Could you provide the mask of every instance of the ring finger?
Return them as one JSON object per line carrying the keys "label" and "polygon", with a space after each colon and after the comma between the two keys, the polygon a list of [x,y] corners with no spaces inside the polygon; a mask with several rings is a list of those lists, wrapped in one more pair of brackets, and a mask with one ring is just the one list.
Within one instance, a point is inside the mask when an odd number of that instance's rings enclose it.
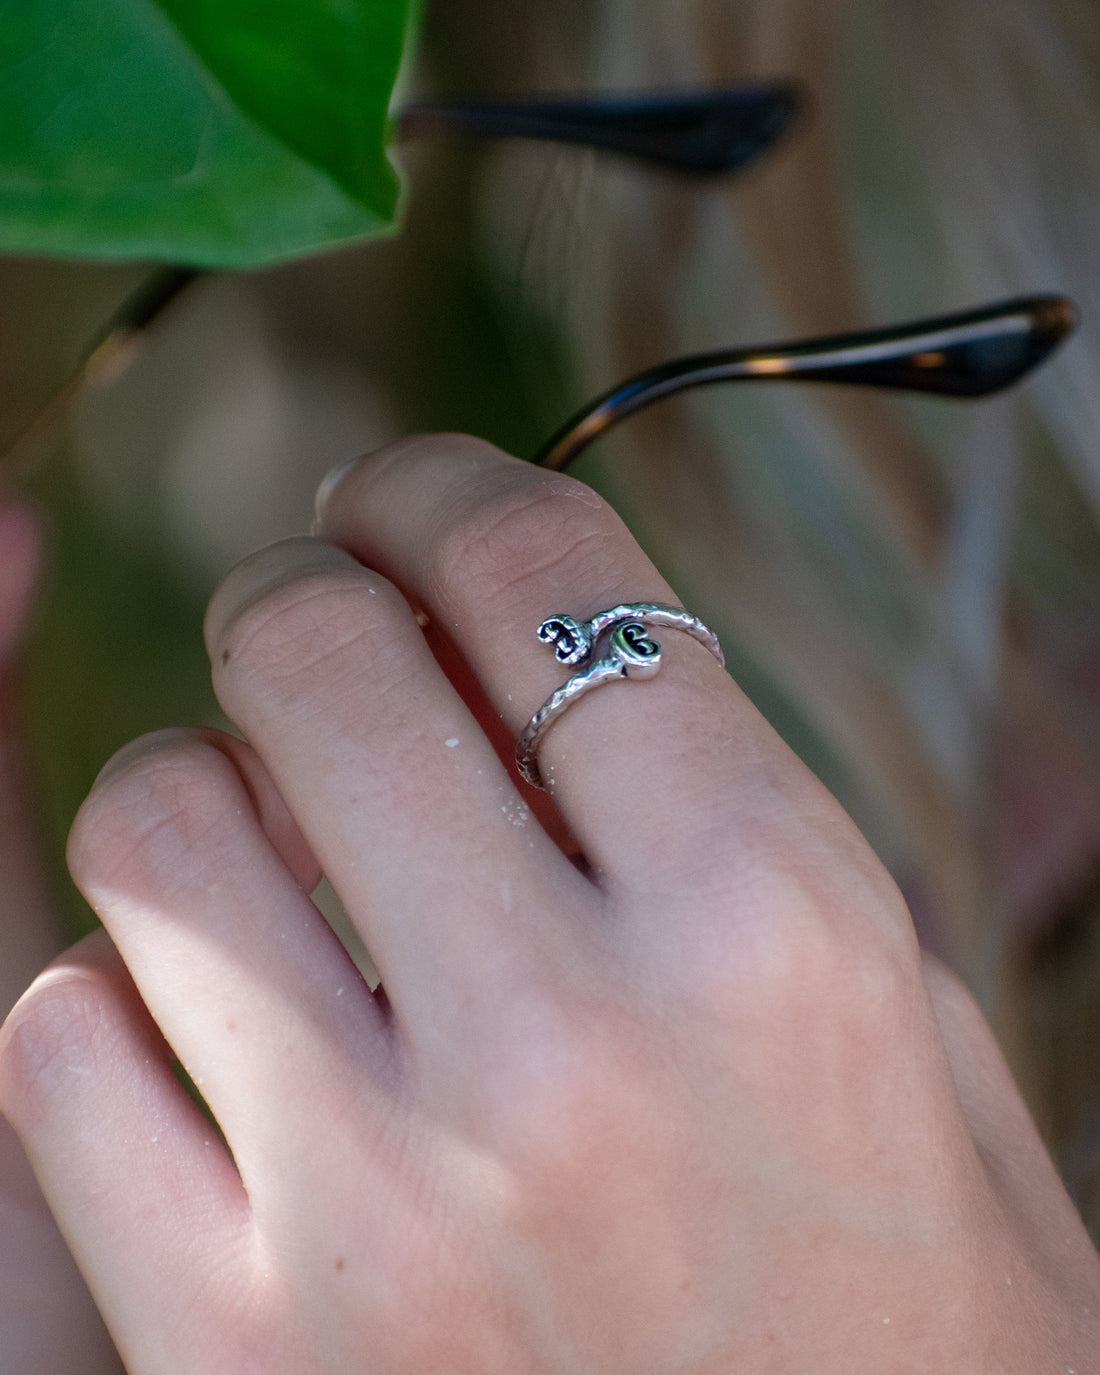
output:
{"label": "ring finger", "polygon": [[[320,495],[319,532],[398,584],[456,644],[514,735],[570,673],[534,635],[544,618],[565,612],[580,620],[621,603],[679,601],[616,515],[595,493],[569,477],[549,474],[465,436],[440,436],[398,443],[337,473]],[[568,824],[593,866],[611,884],[682,890],[683,879],[762,841],[781,854],[790,818],[820,814],[836,829],[846,827],[843,812],[768,726],[706,648],[679,630],[654,631],[662,647],[661,671],[649,681],[602,687],[571,706],[539,743],[539,765]]]}

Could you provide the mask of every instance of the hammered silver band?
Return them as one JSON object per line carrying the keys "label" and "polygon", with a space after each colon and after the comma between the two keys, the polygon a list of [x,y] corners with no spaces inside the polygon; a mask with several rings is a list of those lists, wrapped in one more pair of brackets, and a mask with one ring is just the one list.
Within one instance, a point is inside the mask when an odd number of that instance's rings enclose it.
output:
{"label": "hammered silver band", "polygon": [[[516,742],[516,765],[521,776],[532,785],[545,788],[537,760],[538,747],[547,729],[578,699],[602,684],[621,678],[651,678],[660,670],[661,644],[645,634],[646,626],[682,630],[707,647],[724,667],[724,656],[716,635],[702,621],[681,608],[659,603],[621,603],[583,622],[567,615],[551,616],[538,627],[538,639],[554,648],[558,661],[567,665],[588,664],[557,688],[533,716]],[[588,662],[604,639],[609,652],[593,662]]]}

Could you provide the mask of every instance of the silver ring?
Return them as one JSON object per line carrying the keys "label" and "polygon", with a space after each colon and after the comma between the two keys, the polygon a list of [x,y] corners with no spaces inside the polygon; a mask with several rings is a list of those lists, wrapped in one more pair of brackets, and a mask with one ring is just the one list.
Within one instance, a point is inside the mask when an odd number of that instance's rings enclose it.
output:
{"label": "silver ring", "polygon": [[[537,761],[537,749],[545,732],[569,706],[596,687],[619,678],[651,679],[660,670],[661,644],[646,634],[646,626],[682,630],[706,646],[724,667],[725,659],[716,635],[703,622],[681,608],[658,603],[619,604],[584,622],[567,615],[557,615],[544,620],[537,630],[538,639],[554,647],[558,661],[567,665],[588,664],[562,684],[535,713],[516,742],[516,765],[521,776],[532,785],[545,789]],[[607,655],[589,663],[600,642],[607,637]]]}

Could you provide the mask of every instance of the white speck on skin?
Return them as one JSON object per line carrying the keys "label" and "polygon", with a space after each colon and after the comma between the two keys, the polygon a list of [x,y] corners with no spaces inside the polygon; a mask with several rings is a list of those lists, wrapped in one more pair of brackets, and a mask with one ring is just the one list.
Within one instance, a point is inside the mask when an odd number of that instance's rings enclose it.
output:
{"label": "white speck on skin", "polygon": [[444,741],[445,746],[449,748],[453,748],[459,745],[460,742],[458,738],[449,738]]}
{"label": "white speck on skin", "polygon": [[344,991],[343,986],[337,988],[335,996],[337,997],[341,997]]}
{"label": "white speck on skin", "polygon": [[1011,1276],[1006,1276],[1006,1286],[1012,1286],[1012,1280]]}
{"label": "white speck on skin", "polygon": [[891,1320],[888,1316],[882,1319],[883,1324],[889,1324]]}
{"label": "white speck on skin", "polygon": [[153,1135],[151,1138],[151,1144],[156,1144],[158,1140],[158,1135]]}
{"label": "white speck on skin", "polygon": [[513,798],[502,804],[500,810],[514,826],[522,827],[526,826],[531,814],[527,805],[521,798]]}

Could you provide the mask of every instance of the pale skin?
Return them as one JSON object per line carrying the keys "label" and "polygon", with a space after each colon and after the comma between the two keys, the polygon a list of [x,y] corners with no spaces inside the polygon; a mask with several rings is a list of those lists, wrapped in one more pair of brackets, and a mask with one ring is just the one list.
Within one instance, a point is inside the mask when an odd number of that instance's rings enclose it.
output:
{"label": "pale skin", "polygon": [[[18,1375],[119,1375],[121,1367],[105,1328],[45,1202],[15,1131],[0,1117],[0,1368]],[[41,968],[62,950],[62,938],[37,859],[27,793],[26,767],[18,727],[16,664],[38,576],[42,538],[36,513],[24,504],[0,499],[0,1012],[6,1014]]]}
{"label": "pale skin", "polygon": [[[54,962],[13,1010],[0,1037],[0,1097],[132,1375],[900,1375],[904,1372],[1079,1375],[1100,1369],[1100,1266],[986,1026],[962,986],[921,954],[899,892],[842,809],[789,751],[702,645],[666,630],[659,676],[598,689],[552,726],[539,753],[552,802],[517,784],[508,746],[563,675],[534,630],[551,613],[585,617],[620,601],[679,602],[611,510],[588,489],[459,436],[410,440],[357,462],[329,490],[316,537],[285,542],[244,561],[214,596],[205,627],[217,695],[245,739],[179,730],[138,741],[107,766],[72,829],[70,867],[106,928]],[[373,995],[307,898],[323,869],[381,969],[386,994]],[[173,1052],[200,1085],[229,1150],[171,1072]]]}

